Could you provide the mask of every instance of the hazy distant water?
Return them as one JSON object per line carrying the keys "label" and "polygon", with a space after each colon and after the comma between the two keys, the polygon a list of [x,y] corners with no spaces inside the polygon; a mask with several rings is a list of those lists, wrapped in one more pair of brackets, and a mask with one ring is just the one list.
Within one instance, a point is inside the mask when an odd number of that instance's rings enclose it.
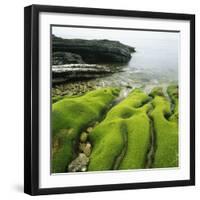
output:
{"label": "hazy distant water", "polygon": [[137,48],[136,49],[136,53],[132,54],[132,58],[128,65],[131,68],[137,68],[142,70],[146,70],[148,72],[152,71],[155,75],[162,79],[163,78],[167,77],[172,80],[177,80],[178,78],[178,53],[179,43],[178,36],[176,41],[173,34],[179,35],[177,34],[179,33],[169,33],[171,34],[165,33],[159,33],[162,35],[166,34],[165,35],[165,37],[161,39],[153,37],[152,39],[141,36],[141,38],[138,38],[131,43],[135,43],[133,44],[129,43]]}
{"label": "hazy distant water", "polygon": [[97,29],[60,27],[54,27],[52,32],[57,36],[69,39],[75,38],[88,39],[103,39],[116,40],[128,45],[132,46],[136,48],[136,52],[132,54],[132,57],[129,63],[124,66],[123,67],[124,72],[114,74],[111,76],[94,80],[103,86],[108,85],[119,85],[124,86],[129,85],[135,87],[138,85],[160,85],[178,81],[179,40],[179,33],[169,32],[136,31],[118,30]]}

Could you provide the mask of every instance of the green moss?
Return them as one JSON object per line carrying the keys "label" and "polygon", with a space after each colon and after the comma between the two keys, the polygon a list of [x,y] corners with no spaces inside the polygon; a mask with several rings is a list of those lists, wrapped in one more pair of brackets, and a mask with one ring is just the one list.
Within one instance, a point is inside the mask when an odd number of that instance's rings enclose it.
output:
{"label": "green moss", "polygon": [[[150,147],[151,135],[151,130],[154,130],[155,136],[155,145],[154,158],[152,164],[153,168],[178,167],[178,89],[177,85],[170,85],[167,90],[170,100],[165,97],[161,87],[154,87],[149,96],[139,89],[135,89],[129,94],[127,98],[114,107],[107,113],[106,118],[92,129],[95,122],[101,120],[105,113],[119,93],[119,90],[112,88],[105,88],[86,93],[84,96],[68,97],[63,97],[57,96],[52,107],[52,134],[53,138],[52,143],[53,148],[52,153],[52,173],[66,172],[68,164],[73,160],[76,155],[74,151],[75,145],[81,134],[87,129],[89,139],[92,145],[92,151],[88,168],[88,171],[96,171],[118,169],[140,169],[146,167],[147,155]],[[153,128],[151,128],[151,122]]]}
{"label": "green moss", "polygon": [[53,145],[52,160],[52,173],[66,172],[68,165],[74,156],[73,148],[74,150],[74,145],[78,139],[80,134],[85,128],[94,123],[101,118],[103,114],[110,106],[110,105],[119,93],[119,90],[114,88],[105,88],[101,89],[98,89],[94,91],[89,92],[83,96],[79,97],[71,97],[65,98],[53,104],[52,109],[52,135],[53,139],[52,141]]}
{"label": "green moss", "polygon": [[126,121],[128,138],[127,149],[126,153],[120,165],[119,169],[138,169],[145,168],[146,163],[147,159],[147,153],[150,147],[150,139],[151,135],[150,128],[151,128],[149,119],[147,113],[151,108],[150,104],[145,104],[147,105],[143,106],[137,110],[131,118]]}
{"label": "green moss", "polygon": [[[146,113],[150,108],[149,104],[144,106],[142,105],[149,100],[149,97],[139,89],[135,89],[130,93],[128,97],[109,111],[104,121],[94,128],[89,137],[93,147],[92,153],[90,157],[90,162],[88,167],[88,171],[93,171],[108,170],[113,169],[116,161],[125,148],[126,148],[125,154],[119,168],[124,169],[143,168],[145,164],[145,157],[149,146],[150,128],[149,120]],[[129,142],[127,146],[126,140]]]}
{"label": "green moss", "polygon": [[173,113],[171,117],[170,116],[170,120],[174,120],[177,121],[178,119],[178,105],[179,107],[178,100],[178,86],[176,85],[171,85],[167,88],[167,92],[171,100],[173,107],[172,105],[173,111]]}
{"label": "green moss", "polygon": [[109,170],[113,167],[115,160],[117,157],[121,152],[125,144],[124,145],[123,136],[124,131],[123,129],[123,125],[120,120],[115,120],[112,122],[107,122],[109,123],[104,122],[97,126],[92,132],[89,136],[91,142],[93,147],[92,153],[90,157],[90,162],[88,167],[88,171],[94,171]]}
{"label": "green moss", "polygon": [[154,108],[151,114],[153,121],[154,130],[156,135],[156,149],[154,157],[153,167],[156,168],[170,167],[174,167],[178,166],[178,121],[167,120],[170,119],[171,111],[171,107],[170,103],[166,97],[162,96],[155,95],[153,100],[152,103]]}
{"label": "green moss", "polygon": [[60,95],[53,97],[52,98],[52,103],[54,103],[64,98],[62,97],[64,96],[58,96]]}
{"label": "green moss", "polygon": [[154,87],[151,91],[149,95],[149,96],[153,97],[158,96],[164,96],[164,95],[162,87]]}

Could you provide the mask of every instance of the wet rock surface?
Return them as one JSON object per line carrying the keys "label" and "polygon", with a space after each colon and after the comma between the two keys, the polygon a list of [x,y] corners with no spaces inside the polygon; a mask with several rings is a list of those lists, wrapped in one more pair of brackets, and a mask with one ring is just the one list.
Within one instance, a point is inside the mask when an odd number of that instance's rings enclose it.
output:
{"label": "wet rock surface", "polygon": [[115,72],[115,71],[119,69],[113,69],[105,65],[105,66],[94,64],[67,64],[63,65],[53,65],[52,68],[52,80],[53,84],[56,84],[66,82],[72,80],[77,80],[92,79],[102,77],[104,77]]}
{"label": "wet rock surface", "polygon": [[[86,92],[99,88],[104,87],[118,87],[122,89],[123,89],[124,93],[126,93],[135,88],[141,88],[145,90],[146,92],[150,92],[153,87],[160,86],[164,88],[165,88],[170,84],[177,84],[177,81],[173,81],[173,80],[169,82],[165,76],[162,76],[162,79],[159,79],[151,70],[147,71],[147,69],[145,72],[133,67],[127,67],[121,66],[112,65],[108,67],[112,69],[112,71],[117,70],[119,71],[115,73],[107,73],[107,75],[100,77],[96,78],[86,79],[81,80],[77,79],[71,80],[61,83],[57,84],[53,84],[52,93],[52,97],[59,95],[63,96],[64,95],[70,96],[77,95],[81,95],[85,93]],[[145,83],[144,81],[145,77],[147,79]],[[131,68],[131,72],[129,69]]]}

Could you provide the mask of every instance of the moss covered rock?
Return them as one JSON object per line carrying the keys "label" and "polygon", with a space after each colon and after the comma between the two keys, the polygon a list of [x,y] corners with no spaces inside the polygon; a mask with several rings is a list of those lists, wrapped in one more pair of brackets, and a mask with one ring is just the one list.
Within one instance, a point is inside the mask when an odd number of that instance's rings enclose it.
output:
{"label": "moss covered rock", "polygon": [[60,100],[63,99],[63,96],[57,95],[59,96],[56,96],[52,97],[52,103],[55,103]]}
{"label": "moss covered rock", "polygon": [[179,107],[178,100],[178,86],[176,85],[171,85],[167,88],[167,92],[170,98],[172,103],[172,107],[173,113],[170,117],[170,120],[174,120],[177,121],[178,119],[178,105]]}
{"label": "moss covered rock", "polygon": [[52,144],[53,148],[52,155],[52,173],[66,172],[68,164],[70,163],[75,156],[74,149],[76,143],[82,131],[92,124],[101,119],[106,110],[109,108],[113,101],[117,96],[120,90],[113,88],[101,88],[103,89],[98,89],[94,91],[89,92],[81,97],[73,97],[65,98],[53,104],[52,109],[52,138],[53,136]]}
{"label": "moss covered rock", "polygon": [[150,109],[150,105],[143,106],[149,99],[149,97],[139,89],[136,89],[131,92],[127,98],[117,105],[110,110],[107,114],[105,120],[95,127],[93,131],[90,133],[89,138],[92,144],[93,148],[88,168],[88,171],[110,170],[114,168],[124,169],[143,168],[145,164],[146,154],[149,147],[150,127],[149,120],[146,113]]}
{"label": "moss covered rock", "polygon": [[[152,103],[154,108],[152,112],[151,111],[151,116],[153,120],[153,125],[156,137],[156,149],[154,157],[153,167],[156,168],[178,167],[178,121],[176,120],[171,120],[171,113],[172,115],[170,101],[164,96],[160,96],[159,94],[155,94]],[[173,88],[169,87],[168,89],[168,93],[174,97],[173,93],[174,95],[174,86]],[[177,108],[178,106],[178,100],[177,103]]]}
{"label": "moss covered rock", "polygon": [[164,95],[162,87],[154,87],[151,91],[149,95],[149,96],[153,97],[158,96],[164,96]]}
{"label": "moss covered rock", "polygon": [[[52,123],[52,147],[52,172],[55,173],[70,171],[97,171],[118,169],[122,170],[127,169],[140,169],[148,167],[158,168],[177,167],[178,163],[178,85],[170,85],[167,90],[169,98],[166,97],[161,87],[154,87],[149,95],[139,89],[135,89],[129,94],[127,98],[117,104],[109,110],[110,106],[115,100],[119,93],[119,89],[109,88],[105,88],[99,89],[89,92],[82,96],[69,97],[59,96],[55,99],[56,103],[53,104]],[[79,148],[79,153],[84,153],[87,159],[82,168],[82,163],[72,170],[71,163],[76,167],[77,162],[81,160],[75,153]],[[105,115],[107,111],[105,119],[101,121]],[[152,153],[149,157],[150,152]]]}
{"label": "moss covered rock", "polygon": [[150,129],[151,128],[150,121],[147,114],[150,109],[151,109],[151,105],[150,104],[146,104],[146,105],[141,107],[141,108],[136,109],[136,111],[132,117],[126,121],[127,125],[127,132],[128,136],[127,145],[127,150],[125,155],[119,167],[119,169],[138,169],[145,168],[147,159],[147,154],[150,147],[151,132]]}

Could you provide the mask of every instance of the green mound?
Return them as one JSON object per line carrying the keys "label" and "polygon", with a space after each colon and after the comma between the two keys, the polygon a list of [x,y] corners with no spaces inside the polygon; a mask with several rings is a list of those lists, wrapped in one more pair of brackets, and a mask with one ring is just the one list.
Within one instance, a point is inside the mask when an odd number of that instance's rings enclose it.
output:
{"label": "green mound", "polygon": [[93,147],[92,153],[90,157],[90,163],[89,161],[88,171],[95,171],[115,169],[126,169],[143,168],[145,165],[146,154],[148,150],[149,146],[150,132],[150,125],[148,117],[146,113],[152,107],[148,104],[144,105],[149,99],[149,96],[144,93],[139,89],[135,89],[130,93],[128,97],[109,111],[104,121],[94,128],[89,137]]}
{"label": "green mound", "polygon": [[94,91],[89,92],[83,96],[77,97],[67,97],[60,100],[53,104],[52,109],[52,138],[53,136],[52,144],[53,148],[52,153],[52,173],[66,172],[68,164],[71,162],[75,155],[74,151],[76,143],[78,139],[81,132],[86,128],[97,121],[101,119],[105,112],[111,105],[113,101],[117,96],[120,90],[113,88],[101,88],[103,89],[98,89]]}
{"label": "green mound", "polygon": [[151,91],[149,95],[149,96],[153,97],[158,96],[164,96],[164,95],[162,87],[154,87]]}
{"label": "green mound", "polygon": [[173,107],[172,105],[173,113],[170,117],[170,120],[174,120],[177,121],[178,119],[178,86],[176,85],[171,85],[167,88],[167,92],[171,100]]}
{"label": "green mound", "polygon": [[167,90],[169,95],[172,99],[172,101],[176,102],[175,110],[175,113],[172,115],[171,109],[171,105],[169,100],[159,92],[160,93],[153,92],[154,94],[154,98],[152,102],[154,108],[152,112],[151,111],[151,116],[153,121],[153,125],[155,133],[156,139],[156,149],[154,157],[153,168],[158,168],[177,167],[178,165],[178,122],[177,120],[173,120],[171,119],[173,115],[179,116],[178,115],[178,95],[176,95],[175,88],[171,86],[169,86]]}
{"label": "green mound", "polygon": [[63,99],[63,96],[61,96],[57,95],[59,96],[52,97],[52,103],[55,103],[60,100]]}

